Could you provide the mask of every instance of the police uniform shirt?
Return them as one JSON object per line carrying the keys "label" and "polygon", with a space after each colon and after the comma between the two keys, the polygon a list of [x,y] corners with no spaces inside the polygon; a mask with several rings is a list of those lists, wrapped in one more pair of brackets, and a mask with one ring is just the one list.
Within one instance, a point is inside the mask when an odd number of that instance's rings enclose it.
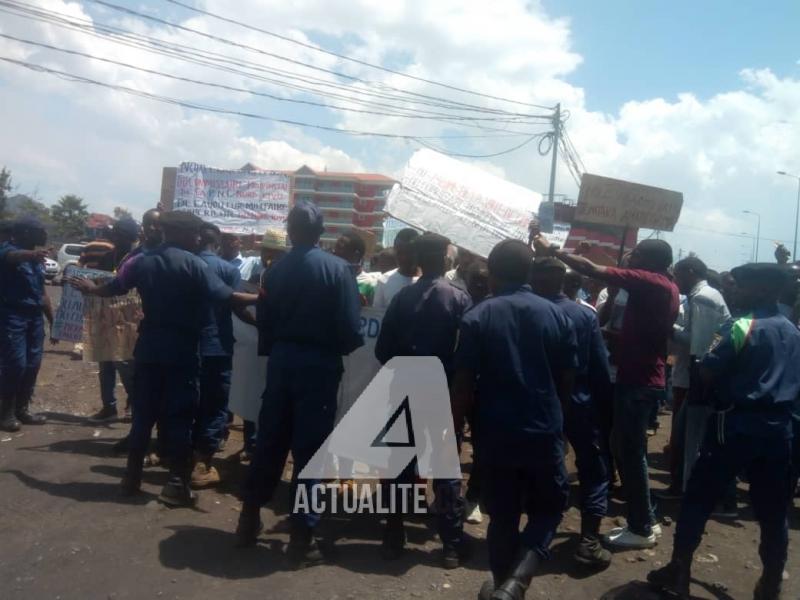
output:
{"label": "police uniform shirt", "polygon": [[22,249],[9,242],[0,244],[0,307],[7,309],[39,308],[43,307],[44,287],[44,267],[41,263],[28,261],[14,264],[10,263],[7,258],[8,254]]}
{"label": "police uniform shirt", "polygon": [[290,345],[322,358],[340,357],[348,354],[363,344],[363,338],[360,333],[360,303],[357,286],[348,265],[345,261],[314,246],[294,246],[285,256],[271,266],[264,278],[262,294],[263,317],[259,325],[259,332],[263,340],[263,352],[274,357],[274,350],[279,344]]}
{"label": "police uniform shirt", "polygon": [[[214,302],[208,301],[206,309],[206,324],[201,331],[200,340],[200,356],[229,356],[233,355],[234,341],[233,326],[230,301]],[[197,254],[209,267],[214,274],[227,286],[233,290],[237,290],[241,281],[241,275],[237,268],[214,253],[209,251],[203,251]]]}
{"label": "police uniform shirt", "polygon": [[375,351],[376,357],[383,365],[395,356],[436,356],[441,360],[448,378],[453,375],[453,359],[460,321],[472,304],[468,294],[443,277],[433,278],[424,276],[415,283],[400,290],[391,301],[385,313]]}
{"label": "police uniform shirt", "polygon": [[478,377],[477,399],[478,430],[482,461],[510,466],[526,466],[540,454],[552,455],[562,434],[563,416],[554,374],[577,366],[577,344],[574,330],[564,313],[551,302],[532,293],[529,285],[510,289],[488,298],[468,311],[462,322],[456,356],[456,370],[468,370]]}
{"label": "police uniform shirt", "polygon": [[197,360],[199,335],[207,317],[208,301],[224,302],[230,299],[233,290],[217,277],[209,266],[195,255],[171,245],[163,245],[147,254],[143,254],[132,263],[123,277],[117,276],[110,284],[115,294],[122,294],[135,287],[142,299],[143,318],[139,326],[139,333],[134,354],[136,360],[147,363],[176,364],[187,364]]}
{"label": "police uniform shirt", "polygon": [[702,365],[714,374],[718,409],[733,409],[725,414],[726,434],[737,432],[759,437],[783,436],[791,438],[791,413],[793,404],[800,392],[800,331],[774,307],[754,311],[738,318],[723,329],[722,337],[702,361]]}
{"label": "police uniform shirt", "polygon": [[577,344],[577,362],[576,377],[572,397],[574,402],[582,404],[591,401],[591,389],[594,382],[607,383],[610,379],[610,370],[608,362],[608,353],[601,332],[597,315],[595,311],[570,299],[564,293],[549,299],[560,309],[564,312],[574,327]]}

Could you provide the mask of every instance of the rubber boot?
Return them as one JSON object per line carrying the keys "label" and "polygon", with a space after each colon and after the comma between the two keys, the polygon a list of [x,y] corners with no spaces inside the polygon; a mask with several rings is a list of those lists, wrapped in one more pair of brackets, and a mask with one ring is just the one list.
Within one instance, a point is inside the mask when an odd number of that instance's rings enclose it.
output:
{"label": "rubber boot", "polygon": [[19,400],[16,407],[16,416],[20,423],[24,425],[42,425],[46,423],[46,417],[42,415],[36,414],[30,412],[30,398]]}
{"label": "rubber boot", "polygon": [[126,472],[121,483],[121,491],[124,496],[134,496],[140,492],[144,460],[144,455],[140,454],[129,454],[127,462]]}
{"label": "rubber boot", "polygon": [[257,543],[258,537],[264,528],[260,516],[260,505],[245,502],[242,507],[236,531],[238,547],[254,547]]}
{"label": "rubber boot", "polygon": [[778,600],[782,597],[781,593],[783,573],[783,567],[779,569],[769,569],[765,568],[754,590],[754,600]]}
{"label": "rubber boot", "polygon": [[313,534],[313,529],[304,525],[293,524],[291,529],[289,545],[288,544],[286,555],[291,567],[296,569],[305,568],[323,563],[325,559],[321,551],[318,543]]}
{"label": "rubber boot", "polygon": [[218,471],[211,463],[213,455],[205,454],[195,453],[195,463],[191,475],[191,485],[193,489],[200,489],[213,486],[220,483],[220,477]]}
{"label": "rubber boot", "polygon": [[402,514],[392,514],[387,516],[386,524],[384,529],[383,538],[381,549],[381,555],[386,560],[395,560],[401,557],[404,552],[406,537]]}
{"label": "rubber boot", "polygon": [[660,569],[652,571],[648,574],[647,579],[652,587],[661,592],[668,592],[682,600],[688,600],[690,596],[689,592],[691,575],[691,567],[692,557],[673,554],[672,560],[664,567]]}
{"label": "rubber boot", "polygon": [[538,553],[533,550],[527,549],[521,553],[521,556],[513,570],[511,576],[504,581],[495,591],[491,597],[492,600],[523,600],[532,578],[538,569],[541,559]]}
{"label": "rubber boot", "polygon": [[2,404],[0,407],[0,429],[9,432],[16,432],[20,430],[21,425],[15,414],[13,399],[3,399]]}
{"label": "rubber boot", "polygon": [[602,547],[600,540],[600,536],[599,531],[602,518],[598,516],[587,515],[582,516],[581,535],[579,545],[574,555],[574,559],[579,563],[592,568],[601,569],[605,569],[611,564],[612,556],[610,552]]}
{"label": "rubber boot", "polygon": [[170,506],[177,507],[191,507],[195,505],[196,497],[190,488],[190,481],[191,465],[190,461],[179,459],[170,462],[170,469],[168,482],[163,488],[159,498],[161,501]]}

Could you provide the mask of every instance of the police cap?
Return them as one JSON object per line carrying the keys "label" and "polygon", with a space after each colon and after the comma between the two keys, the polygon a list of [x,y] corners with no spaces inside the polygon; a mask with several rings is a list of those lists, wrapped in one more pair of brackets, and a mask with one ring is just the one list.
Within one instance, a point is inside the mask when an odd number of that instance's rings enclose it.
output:
{"label": "police cap", "polygon": [[317,205],[312,202],[303,200],[297,202],[291,210],[288,216],[288,227],[299,232],[304,232],[312,234],[321,234],[324,229],[324,225],[323,214]]}
{"label": "police cap", "polygon": [[731,272],[738,286],[765,286],[780,290],[789,280],[789,274],[787,269],[780,265],[772,263],[751,263],[734,268]]}
{"label": "police cap", "polygon": [[187,211],[177,211],[173,210],[162,214],[159,222],[162,228],[189,231],[199,231],[205,222],[199,217]]}

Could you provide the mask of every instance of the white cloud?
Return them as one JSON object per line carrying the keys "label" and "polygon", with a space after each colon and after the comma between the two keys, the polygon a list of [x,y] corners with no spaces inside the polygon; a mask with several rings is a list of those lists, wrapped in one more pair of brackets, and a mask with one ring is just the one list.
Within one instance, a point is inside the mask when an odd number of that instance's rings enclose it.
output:
{"label": "white cloud", "polygon": [[[721,230],[735,234],[753,229],[752,219],[740,212],[747,208],[761,212],[763,237],[789,239],[793,236],[794,181],[773,174],[779,169],[800,172],[800,80],[780,77],[759,65],[742,65],[741,86],[702,99],[690,92],[624,104],[614,115],[588,110],[586,100],[593,92],[570,84],[570,75],[585,59],[572,50],[569,21],[550,18],[538,2],[522,0],[459,0],[379,2],[372,0],[333,3],[322,0],[240,0],[233,12],[230,1],[204,0],[202,7],[307,42],[318,39],[362,60],[385,63],[416,76],[535,104],[561,104],[569,111],[568,130],[589,171],[679,190],[685,194],[685,211],[677,233],[667,236],[677,247],[692,248],[719,268],[739,260],[741,239],[697,230]],[[366,169],[396,175],[416,146],[408,141],[334,137],[311,130],[197,112],[74,83],[0,63],[4,133],[0,162],[11,168],[18,183],[38,189],[51,202],[59,193],[81,193],[97,208],[105,211],[122,202],[139,212],[152,204],[158,194],[161,167],[190,159],[226,168],[250,162],[269,168]],[[163,78],[104,63],[32,48],[0,39],[0,54],[47,65],[132,88],[275,117],[324,123],[355,129],[419,135],[450,133],[441,122],[296,108],[265,99]],[[5,16],[0,31],[148,68],[297,99],[302,96],[278,85],[194,65],[47,25]],[[186,25],[240,43],[420,94],[445,97],[489,107],[508,105],[356,65],[252,31],[181,11]],[[244,66],[263,65],[339,84],[344,80],[141,20],[103,9],[99,18],[142,33],[228,55]],[[519,152],[478,162],[490,170],[538,191],[546,191],[550,161],[538,154],[534,143]],[[516,138],[464,143],[456,150],[485,155],[517,144]],[[89,12],[78,2],[38,0],[37,5],[88,20]],[[561,163],[557,191],[575,195],[577,188]],[[159,5],[144,5],[142,11],[163,15]],[[544,131],[547,125],[526,127]]]}

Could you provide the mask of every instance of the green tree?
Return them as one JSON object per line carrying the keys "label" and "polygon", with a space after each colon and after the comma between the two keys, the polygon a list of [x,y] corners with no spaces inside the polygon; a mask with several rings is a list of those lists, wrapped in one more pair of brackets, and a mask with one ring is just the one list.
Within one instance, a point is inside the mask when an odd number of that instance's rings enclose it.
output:
{"label": "green tree", "polygon": [[56,234],[59,238],[67,240],[81,237],[84,233],[86,220],[88,216],[87,206],[84,202],[82,198],[74,195],[65,195],[60,198],[58,202],[52,206],[51,211],[52,219],[55,225],[55,230]]}
{"label": "green tree", "polygon": [[11,172],[4,167],[0,171],[0,218],[4,218],[6,211],[6,206],[8,195],[12,188],[11,181]]}
{"label": "green tree", "polygon": [[132,214],[126,209],[122,207],[115,207],[113,211],[113,215],[116,220],[119,220],[125,218],[132,218]]}
{"label": "green tree", "polygon": [[14,217],[20,217],[30,215],[37,217],[41,221],[46,224],[52,222],[50,210],[47,206],[33,197],[26,195],[14,196],[15,202],[15,207],[13,211],[9,211]]}

